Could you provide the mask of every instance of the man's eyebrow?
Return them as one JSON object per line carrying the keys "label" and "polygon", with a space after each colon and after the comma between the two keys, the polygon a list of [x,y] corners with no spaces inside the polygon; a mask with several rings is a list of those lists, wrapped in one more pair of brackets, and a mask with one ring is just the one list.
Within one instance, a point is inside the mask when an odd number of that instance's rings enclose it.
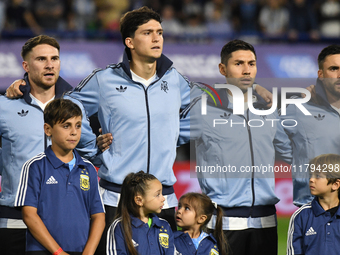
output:
{"label": "man's eyebrow", "polygon": [[[51,56],[51,58],[60,58],[60,56],[58,55],[55,55]],[[49,56],[45,56],[41,55],[42,56],[38,56],[35,58],[46,58]]]}
{"label": "man's eyebrow", "polygon": [[247,62],[256,62],[256,60],[248,60],[250,61],[247,60],[235,59],[234,62],[238,62],[242,63]]}
{"label": "man's eyebrow", "polygon": [[159,31],[163,32],[163,29],[145,29],[143,30],[142,31],[142,32],[146,32],[147,31],[151,32],[155,31],[159,32]]}

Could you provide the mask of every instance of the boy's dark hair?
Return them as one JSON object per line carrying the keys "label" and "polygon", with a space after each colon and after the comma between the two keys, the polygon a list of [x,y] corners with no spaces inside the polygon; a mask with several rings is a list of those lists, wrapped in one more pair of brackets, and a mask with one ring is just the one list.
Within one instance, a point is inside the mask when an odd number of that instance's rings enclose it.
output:
{"label": "boy's dark hair", "polygon": [[71,100],[59,98],[60,99],[55,99],[48,103],[44,111],[44,122],[48,124],[52,127],[56,124],[58,123],[62,123],[71,118],[80,116],[81,118],[82,116],[82,112],[79,106],[71,101]]}
{"label": "boy's dark hair", "polygon": [[318,63],[319,69],[323,69],[323,65],[326,57],[330,55],[340,54],[340,46],[338,45],[333,45],[335,44],[328,46],[323,49],[318,56]]}
{"label": "boy's dark hair", "polygon": [[325,173],[326,177],[328,181],[328,184],[336,182],[337,179],[340,179],[340,155],[336,154],[322,154],[312,159],[309,164],[309,168],[312,174],[314,172],[321,173]]}
{"label": "boy's dark hair", "polygon": [[180,201],[185,201],[192,206],[196,213],[196,216],[202,215],[206,215],[208,217],[205,221],[201,226],[201,231],[204,229],[210,220],[215,210],[216,210],[216,221],[215,228],[213,234],[216,239],[219,250],[219,255],[226,255],[228,252],[228,244],[223,232],[223,209],[219,206],[215,207],[211,199],[205,194],[197,193],[193,192],[189,192],[181,196]]}
{"label": "boy's dark hair", "polygon": [[[327,185],[335,183],[336,181],[340,179],[340,155],[336,154],[322,154],[312,159],[309,164],[309,167],[311,174],[316,173],[323,173],[325,174],[328,181]],[[340,194],[338,188],[338,196],[340,200]]]}
{"label": "boy's dark hair", "polygon": [[56,39],[52,37],[45,35],[41,35],[28,39],[25,44],[22,46],[21,55],[24,61],[29,52],[36,46],[42,44],[47,44],[58,49],[58,53],[60,50],[60,46]]}
{"label": "boy's dark hair", "polygon": [[146,23],[151,20],[155,20],[159,22],[160,24],[162,21],[160,15],[156,12],[149,8],[145,6],[138,9],[127,12],[125,14],[121,19],[120,22],[120,32],[122,37],[123,43],[126,47],[125,40],[128,37],[134,38],[135,31],[139,28],[138,27]]}
{"label": "boy's dark hair", "polygon": [[154,175],[140,171],[136,173],[131,173],[126,176],[123,182],[121,190],[121,196],[118,205],[115,219],[121,217],[122,228],[124,235],[125,242],[128,248],[129,254],[134,255],[138,255],[138,254],[132,242],[132,231],[130,214],[137,218],[140,217],[139,210],[139,206],[135,202],[135,196],[139,195],[144,196],[146,191],[149,187],[147,182],[158,179]]}
{"label": "boy's dark hair", "polygon": [[250,44],[246,42],[241,40],[236,39],[234,40],[233,40],[224,45],[222,49],[220,54],[221,58],[221,63],[227,65],[229,58],[231,58],[231,54],[236,51],[241,50],[248,50],[254,53],[256,60],[256,53],[254,47]]}

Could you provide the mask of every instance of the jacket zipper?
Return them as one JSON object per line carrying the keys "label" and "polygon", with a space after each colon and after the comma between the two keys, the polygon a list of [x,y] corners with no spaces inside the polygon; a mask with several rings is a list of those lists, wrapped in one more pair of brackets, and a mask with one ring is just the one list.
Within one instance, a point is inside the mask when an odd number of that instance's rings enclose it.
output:
{"label": "jacket zipper", "polygon": [[[254,154],[252,141],[252,137],[250,128],[248,124],[247,125],[247,129],[249,141],[250,147],[251,158],[252,166],[254,166],[255,165],[254,160]],[[255,202],[255,196],[254,179],[254,171],[252,171],[251,189],[252,191],[252,204],[250,210],[250,217],[252,214],[253,209]],[[237,116],[243,117],[247,122],[247,119],[248,118],[249,121],[249,109],[247,109],[247,114],[247,118],[245,116],[241,115],[239,115]]]}
{"label": "jacket zipper", "polygon": [[[254,160],[254,153],[253,149],[252,138],[251,131],[249,125],[247,125],[247,129],[249,138],[250,148],[251,158],[252,166],[254,166],[255,165]],[[255,196],[254,179],[254,171],[252,171],[251,190],[252,188],[252,203],[251,207],[250,214],[249,216],[251,217],[253,209],[255,202]],[[250,119],[249,116],[249,108],[247,111],[247,116],[248,120]]]}
{"label": "jacket zipper", "polygon": [[[250,128],[248,124],[247,125],[247,129],[249,141],[250,147],[251,158],[252,166],[254,166],[255,165],[254,160],[254,154],[253,150],[252,137]],[[251,189],[252,191],[252,202],[249,216],[253,215],[252,214],[253,209],[255,202],[255,196],[254,179],[254,171],[252,171]],[[247,109],[247,118],[245,116],[241,115],[237,115],[243,118],[247,121],[247,119],[248,118],[249,121],[249,109]],[[228,108],[227,109],[231,111],[233,110],[229,108]]]}
{"label": "jacket zipper", "polygon": [[[144,86],[142,86],[144,90],[145,96],[146,107],[147,115],[148,128],[147,132],[148,138],[148,146],[147,167],[147,173],[149,173],[150,169],[150,155],[151,149],[150,142],[151,140],[150,135],[151,137],[150,130],[150,114],[148,100],[147,89],[144,88]],[[149,87],[151,85],[150,83]]]}
{"label": "jacket zipper", "polygon": [[147,113],[148,131],[148,148],[147,165],[147,173],[151,172],[150,171],[150,167],[151,149],[151,134],[150,129],[151,131],[150,125],[151,127],[150,120],[150,113],[148,100],[148,96],[147,91],[150,86],[154,84],[160,80],[160,78],[155,81],[149,84],[146,89],[144,85],[138,82],[134,82],[143,88],[145,96],[146,108]]}

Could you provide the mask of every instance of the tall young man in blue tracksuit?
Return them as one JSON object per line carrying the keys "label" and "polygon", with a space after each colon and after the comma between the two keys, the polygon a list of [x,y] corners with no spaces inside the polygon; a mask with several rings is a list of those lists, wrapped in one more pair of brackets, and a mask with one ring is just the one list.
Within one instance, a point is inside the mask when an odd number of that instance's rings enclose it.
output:
{"label": "tall young man in blue tracksuit", "polygon": [[[21,169],[23,165],[27,160],[44,151],[50,143],[45,136],[43,126],[44,126],[43,111],[47,103],[55,98],[61,97],[64,92],[73,89],[70,85],[59,76],[60,67],[59,52],[60,47],[57,41],[53,38],[43,35],[29,39],[22,48],[23,67],[26,72],[25,77],[25,81],[27,85],[22,87],[23,97],[15,100],[9,99],[4,96],[0,96],[0,135],[2,143],[1,164],[0,173],[2,176],[0,199],[0,246],[3,254],[16,255],[25,254],[26,227],[22,220],[21,210],[14,207],[14,202],[18,187]],[[95,146],[95,136],[93,135],[92,139],[93,150],[89,150],[87,155],[84,151],[83,155],[92,156],[98,152]],[[81,143],[80,148],[85,146]],[[82,121],[86,121],[85,117]]]}
{"label": "tall young man in blue tracksuit", "polygon": [[[122,63],[111,65],[103,70],[96,70],[79,84],[69,95],[71,100],[78,100],[82,102],[88,116],[97,115],[104,134],[111,133],[113,138],[111,147],[101,155],[102,164],[98,171],[106,213],[106,229],[103,235],[103,239],[96,252],[105,251],[105,242],[107,229],[113,221],[120,194],[121,185],[127,173],[143,170],[156,176],[163,186],[163,194],[166,198],[161,217],[168,221],[175,228],[174,214],[177,201],[173,186],[176,181],[172,167],[175,159],[177,142],[181,143],[179,117],[179,111],[190,103],[190,82],[172,67],[172,61],[162,54],[163,46],[163,32],[160,15],[146,7],[126,13],[121,20],[121,32],[125,50]],[[82,140],[87,140],[86,136],[82,136]]]}
{"label": "tall young man in blue tracksuit", "polygon": [[[292,141],[293,151],[292,175],[293,179],[293,203],[298,206],[311,202],[313,199],[309,189],[309,170],[308,165],[310,160],[319,155],[329,153],[340,154],[340,81],[340,45],[330,45],[322,50],[318,57],[318,62],[319,68],[318,73],[318,77],[315,88],[316,94],[316,100],[309,102],[303,105],[312,115],[305,115],[294,105],[289,105],[286,109],[286,115],[282,115],[281,118],[286,120],[287,126],[285,130]],[[289,125],[289,119],[295,120],[298,125]]]}
{"label": "tall young man in blue tracksuit", "polygon": [[[253,113],[248,107],[248,90],[253,84],[257,71],[255,50],[252,45],[240,40],[233,40],[223,47],[221,53],[221,62],[219,66],[220,73],[226,77],[227,83],[237,89],[240,94],[239,103],[245,104],[244,114],[233,114],[237,102],[236,97],[230,89],[216,89],[222,104],[214,102],[210,96],[207,100],[206,107],[201,103],[203,99],[193,100],[190,110],[191,139],[195,140],[196,150],[196,171],[202,192],[206,194],[215,202],[224,209],[225,215],[223,222],[223,228],[231,249],[231,254],[266,254],[271,255],[277,253],[277,228],[275,204],[279,201],[274,192],[275,180],[273,170],[276,154],[289,163],[291,159],[291,147],[290,142],[280,123],[278,115],[276,111],[268,115],[261,115]],[[267,109],[267,104],[256,92],[252,98],[253,109],[262,110]],[[215,216],[209,224],[207,228],[214,228]],[[202,108],[206,108],[206,115],[202,115]]]}

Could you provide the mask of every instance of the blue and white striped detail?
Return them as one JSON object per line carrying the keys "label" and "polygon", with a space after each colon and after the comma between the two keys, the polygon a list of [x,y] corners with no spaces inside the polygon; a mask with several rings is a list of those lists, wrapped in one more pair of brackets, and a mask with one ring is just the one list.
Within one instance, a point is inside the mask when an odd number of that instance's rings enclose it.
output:
{"label": "blue and white striped detail", "polygon": [[20,177],[20,179],[17,194],[15,199],[14,206],[21,207],[19,206],[24,206],[25,198],[27,189],[27,185],[29,173],[30,166],[36,161],[40,160],[45,157],[46,157],[46,154],[45,153],[41,153],[27,161],[26,162],[23,166],[22,169]]}

